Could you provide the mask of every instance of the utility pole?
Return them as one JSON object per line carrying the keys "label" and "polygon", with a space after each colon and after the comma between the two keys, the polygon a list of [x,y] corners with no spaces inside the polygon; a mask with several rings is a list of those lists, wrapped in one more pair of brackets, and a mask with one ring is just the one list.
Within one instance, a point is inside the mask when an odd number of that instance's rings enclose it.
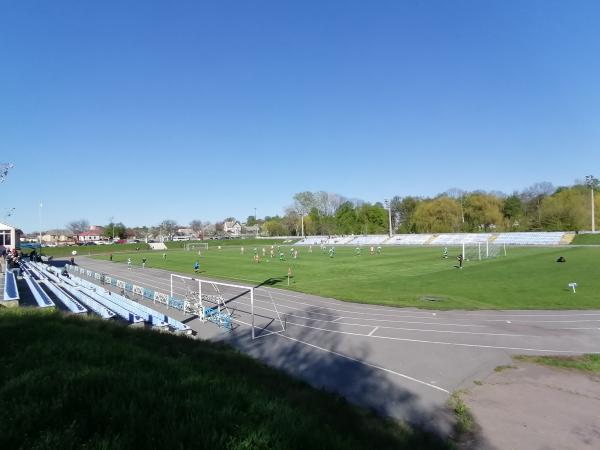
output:
{"label": "utility pole", "polygon": [[599,185],[599,180],[592,175],[585,176],[585,181],[586,185],[590,187],[591,193],[591,217],[592,233],[595,233],[595,212],[594,193],[594,189]]}
{"label": "utility pole", "polygon": [[112,226],[112,239],[114,242],[114,216],[111,216],[109,219]]}
{"label": "utility pole", "polygon": [[384,202],[385,205],[388,210],[388,214],[389,230],[389,236],[391,239],[393,232],[392,234],[392,229],[391,210],[391,202],[387,199],[385,199]]}

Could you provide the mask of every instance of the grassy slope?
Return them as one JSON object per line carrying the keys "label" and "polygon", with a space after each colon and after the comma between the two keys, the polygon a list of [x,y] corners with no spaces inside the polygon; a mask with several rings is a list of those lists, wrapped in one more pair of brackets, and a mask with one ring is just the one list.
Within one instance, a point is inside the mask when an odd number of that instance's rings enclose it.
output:
{"label": "grassy slope", "polygon": [[117,324],[32,310],[3,310],[0,314],[0,448],[49,449],[91,448],[130,449],[134,448],[289,449],[448,448],[432,438],[353,407],[338,397],[315,390],[222,345],[143,330],[135,330]]}
{"label": "grassy slope", "polygon": [[600,245],[600,234],[577,234],[571,244],[576,245]]}
{"label": "grassy slope", "polygon": [[[143,257],[147,257],[149,266],[180,272],[192,273],[195,259],[200,259],[202,275],[239,281],[256,285],[270,279],[275,279],[275,285],[286,288],[288,266],[294,275],[290,289],[314,294],[359,302],[442,309],[468,308],[533,309],[597,308],[600,303],[600,283],[596,271],[600,249],[580,247],[568,248],[532,248],[510,249],[509,256],[485,261],[468,262],[463,270],[454,269],[455,259],[440,259],[441,251],[436,248],[385,248],[381,256],[370,256],[364,249],[362,256],[355,256],[352,248],[338,248],[336,257],[331,259],[315,247],[312,255],[303,247],[298,260],[290,259],[286,250],[287,261],[264,259],[260,264],[252,263],[253,249],[246,245],[243,257],[238,247],[224,247],[220,252],[212,246],[199,257],[196,252],[169,251],[167,260],[163,261],[160,253],[115,254],[114,261],[124,262],[130,255],[138,265]],[[569,291],[566,285],[573,280],[579,284],[576,295]],[[567,263],[562,264],[554,262],[559,255],[567,257]],[[424,301],[423,296],[443,299],[439,301]],[[451,255],[457,253],[458,249],[451,249]]]}

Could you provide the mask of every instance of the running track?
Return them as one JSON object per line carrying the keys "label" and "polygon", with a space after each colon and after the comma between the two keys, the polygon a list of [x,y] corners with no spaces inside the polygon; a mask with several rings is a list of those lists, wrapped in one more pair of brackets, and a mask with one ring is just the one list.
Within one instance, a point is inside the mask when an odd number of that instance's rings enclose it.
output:
{"label": "running track", "polygon": [[[228,342],[242,351],[306,381],[314,386],[337,392],[352,401],[387,415],[429,427],[442,433],[449,433],[452,419],[444,406],[451,392],[472,385],[473,380],[482,379],[500,365],[510,364],[510,355],[523,354],[564,355],[600,352],[600,310],[570,311],[430,311],[357,304],[261,286],[255,289],[256,340],[250,340],[250,310],[247,295],[227,304],[232,309],[235,325],[234,331],[228,332],[172,309],[168,313],[179,320],[183,320],[202,338]],[[84,267],[166,293],[170,290],[170,272],[154,269],[135,267],[129,271],[125,265],[80,257],[78,263]],[[285,332],[277,320],[278,312],[285,324]],[[167,312],[166,308],[157,303],[156,309]]]}

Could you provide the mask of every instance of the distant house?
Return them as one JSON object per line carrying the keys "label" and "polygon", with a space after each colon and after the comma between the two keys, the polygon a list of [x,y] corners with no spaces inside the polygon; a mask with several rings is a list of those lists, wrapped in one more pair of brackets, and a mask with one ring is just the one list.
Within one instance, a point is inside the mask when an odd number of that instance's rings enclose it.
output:
{"label": "distant house", "polygon": [[247,234],[258,234],[259,230],[259,225],[257,224],[249,226],[244,224],[243,227],[244,233]]}
{"label": "distant house", "polygon": [[21,235],[22,231],[14,227],[4,223],[0,223],[0,250],[2,249],[11,250],[16,248],[19,249],[20,247]]}
{"label": "distant house", "polygon": [[231,236],[240,236],[242,231],[242,227],[240,223],[236,221],[225,221],[223,227],[223,231],[227,234]]}
{"label": "distant house", "polygon": [[90,242],[95,242],[99,241],[103,239],[104,228],[99,226],[90,226],[89,231],[82,232],[77,235],[77,242],[83,243]]}

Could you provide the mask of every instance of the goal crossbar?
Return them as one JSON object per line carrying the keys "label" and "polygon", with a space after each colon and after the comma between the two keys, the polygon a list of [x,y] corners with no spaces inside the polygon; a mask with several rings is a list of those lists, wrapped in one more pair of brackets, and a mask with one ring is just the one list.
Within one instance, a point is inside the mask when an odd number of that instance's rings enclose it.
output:
{"label": "goal crossbar", "polygon": [[[183,311],[186,313],[196,315],[203,321],[210,321],[215,323],[220,326],[231,328],[232,315],[227,303],[232,300],[245,296],[249,294],[250,301],[251,327],[251,333],[252,339],[255,339],[255,302],[254,287],[230,283],[212,281],[176,274],[171,274],[170,279],[170,296],[174,299],[176,295],[181,298],[182,293],[176,293],[175,284],[178,280],[184,284],[185,288],[185,292],[183,295]],[[278,319],[284,329],[283,322],[271,296],[271,299]],[[231,299],[226,300],[225,295],[226,289],[234,290],[234,295],[231,295]]]}

